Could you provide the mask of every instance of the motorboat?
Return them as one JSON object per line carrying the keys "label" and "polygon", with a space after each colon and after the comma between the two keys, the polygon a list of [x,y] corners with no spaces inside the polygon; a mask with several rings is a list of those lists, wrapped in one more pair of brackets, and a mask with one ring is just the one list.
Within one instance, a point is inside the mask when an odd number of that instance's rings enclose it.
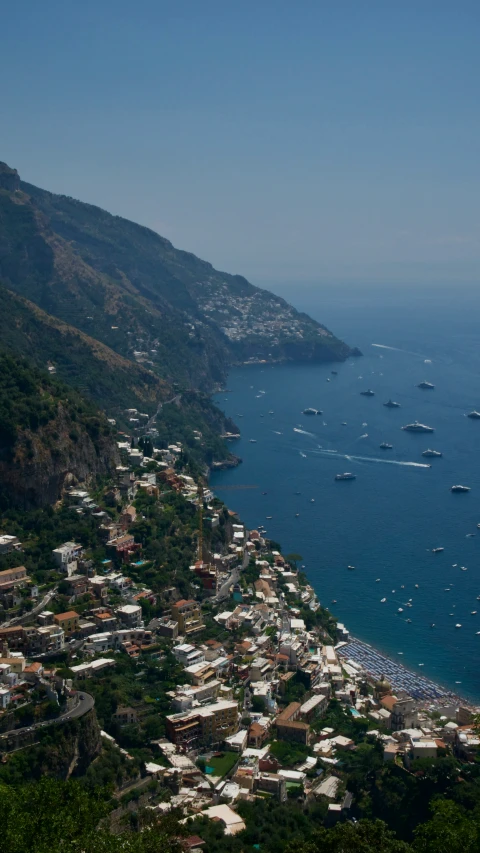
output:
{"label": "motorboat", "polygon": [[426,390],[433,390],[435,387],[435,385],[427,381],[421,381],[417,386],[418,388]]}
{"label": "motorboat", "polygon": [[467,417],[471,419],[480,419],[480,413],[475,410],[474,410],[468,414]]}
{"label": "motorboat", "polygon": [[375,392],[374,392],[370,389],[366,389],[368,390],[362,391],[360,393],[361,395],[371,397],[375,396]]}
{"label": "motorboat", "polygon": [[306,407],[302,412],[302,414],[307,415],[321,415],[322,411],[321,410],[317,410],[313,408],[309,407]]}
{"label": "motorboat", "polygon": [[337,481],[350,480],[354,480],[356,479],[356,475],[352,473],[348,472],[346,472],[342,474],[337,474],[334,479]]}
{"label": "motorboat", "polygon": [[430,449],[428,449],[422,452],[422,456],[428,458],[438,458],[443,456],[442,452]]}
{"label": "motorboat", "polygon": [[390,399],[386,402],[382,404],[388,408],[400,408],[401,406],[402,405],[397,402]]}
{"label": "motorboat", "polygon": [[424,424],[419,423],[418,421],[414,421],[413,423],[405,425],[406,426],[401,427],[402,430],[407,431],[419,433],[434,433],[434,428]]}
{"label": "motorboat", "polygon": [[437,547],[432,549],[432,553],[436,554],[439,553],[443,552],[445,550],[444,547]]}
{"label": "motorboat", "polygon": [[383,442],[380,444],[380,448],[386,450],[388,450],[393,449],[393,445],[389,443],[385,442]]}
{"label": "motorboat", "polygon": [[470,487],[469,487],[462,485],[455,485],[451,487],[451,491],[455,493],[462,493],[471,491]]}

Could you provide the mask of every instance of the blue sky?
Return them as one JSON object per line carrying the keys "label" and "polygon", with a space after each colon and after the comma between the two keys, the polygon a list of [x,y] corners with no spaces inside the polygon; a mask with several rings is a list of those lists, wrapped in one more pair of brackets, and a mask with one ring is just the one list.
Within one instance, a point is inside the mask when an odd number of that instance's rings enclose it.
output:
{"label": "blue sky", "polygon": [[218,268],[240,273],[261,284],[343,281],[399,283],[477,281],[480,270],[479,80],[480,62],[480,5],[476,2],[341,0],[102,0],[71,1],[5,0],[2,16],[2,124],[0,156],[31,183],[90,202],[154,228],[177,245],[210,260]]}

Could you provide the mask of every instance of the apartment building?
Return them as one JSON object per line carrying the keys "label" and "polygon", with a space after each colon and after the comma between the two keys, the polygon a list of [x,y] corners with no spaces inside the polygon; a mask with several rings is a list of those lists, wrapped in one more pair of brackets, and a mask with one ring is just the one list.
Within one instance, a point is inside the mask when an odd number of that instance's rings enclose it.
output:
{"label": "apartment building", "polygon": [[236,702],[224,700],[182,713],[166,716],[166,729],[168,738],[175,744],[190,749],[200,745],[205,746],[222,742],[225,738],[235,733],[238,728],[238,706]]}
{"label": "apartment building", "polygon": [[205,627],[203,621],[200,605],[195,600],[191,599],[188,600],[182,599],[172,606],[172,618],[178,623],[179,633],[187,636],[201,630]]}

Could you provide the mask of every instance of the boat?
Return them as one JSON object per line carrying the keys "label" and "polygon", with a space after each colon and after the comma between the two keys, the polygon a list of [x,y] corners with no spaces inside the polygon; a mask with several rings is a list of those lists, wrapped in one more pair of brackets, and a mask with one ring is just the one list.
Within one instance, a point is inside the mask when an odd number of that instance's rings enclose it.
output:
{"label": "boat", "polygon": [[468,414],[467,417],[471,419],[480,419],[480,413],[475,410],[474,410]]}
{"label": "boat", "polygon": [[388,408],[400,408],[401,406],[402,405],[397,402],[390,399],[386,402],[382,404]]}
{"label": "boat", "polygon": [[347,422],[341,422],[343,423],[340,425],[345,426],[347,425]]}
{"label": "boat", "polygon": [[401,607],[399,607],[398,610],[399,613],[403,612],[403,608]]}
{"label": "boat", "polygon": [[355,568],[356,567],[352,565],[348,565],[347,568],[349,570],[354,570]]}
{"label": "boat", "polygon": [[431,427],[424,424],[422,424],[417,421],[414,422],[401,427],[402,430],[407,431],[419,433],[433,433],[435,429]]}
{"label": "boat", "polygon": [[311,407],[306,407],[302,412],[302,414],[307,415],[318,415],[322,414],[322,412]]}
{"label": "boat", "polygon": [[442,452],[430,449],[426,450],[422,452],[422,457],[433,458],[438,458],[443,456]]}
{"label": "boat", "polygon": [[407,623],[411,623],[413,621],[409,618],[407,619],[406,620]]}
{"label": "boat", "polygon": [[338,375],[338,371],[334,370],[331,371],[332,375]]}
{"label": "boat", "polygon": [[458,629],[462,627],[461,623],[457,623],[455,626],[456,629]]}
{"label": "boat", "polygon": [[250,439],[250,443],[256,443],[256,440],[254,439]]}
{"label": "boat", "polygon": [[432,549],[432,553],[434,553],[434,554],[443,552],[445,550],[444,547],[437,547]]}
{"label": "boat", "polygon": [[451,491],[457,493],[461,493],[468,492],[470,491],[470,487],[469,487],[462,485],[455,485],[451,487]]}
{"label": "boat", "polygon": [[361,395],[371,397],[375,396],[375,392],[374,392],[370,389],[366,389],[368,390],[362,391],[360,393]]}
{"label": "boat", "polygon": [[299,515],[301,514],[297,513],[296,512],[295,517],[299,517]]}
{"label": "boat", "polygon": [[471,611],[471,615],[476,615],[477,613],[477,611],[475,610],[473,611]]}
{"label": "boat", "polygon": [[393,449],[393,445],[386,442],[382,442],[380,445],[380,448],[385,450],[389,449]]}
{"label": "boat", "polygon": [[313,497],[310,502],[315,502],[315,500]]}
{"label": "boat", "polygon": [[428,390],[433,390],[435,387],[435,385],[427,381],[421,381],[417,386],[418,388]]}
{"label": "boat", "polygon": [[352,473],[348,472],[346,472],[342,474],[337,474],[334,479],[337,481],[350,480],[354,480],[356,479],[356,475]]}
{"label": "boat", "polygon": [[387,600],[385,597],[381,599],[381,603],[387,602],[385,601]]}

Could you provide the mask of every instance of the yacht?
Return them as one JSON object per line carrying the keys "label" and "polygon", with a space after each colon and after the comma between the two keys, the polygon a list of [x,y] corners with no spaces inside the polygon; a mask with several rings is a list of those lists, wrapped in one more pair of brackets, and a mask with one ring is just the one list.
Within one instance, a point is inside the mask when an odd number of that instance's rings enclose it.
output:
{"label": "yacht", "polygon": [[375,396],[375,392],[374,392],[370,389],[366,389],[368,390],[362,391],[360,393],[361,395],[371,397]]}
{"label": "yacht", "polygon": [[421,381],[417,386],[418,388],[428,390],[433,390],[435,387],[435,385],[427,381]]}
{"label": "yacht", "polygon": [[347,567],[348,570],[354,570],[355,568],[355,566],[349,565]]}
{"label": "yacht", "polygon": [[467,417],[471,419],[480,419],[480,413],[475,410],[474,410],[468,414]]}
{"label": "yacht", "polygon": [[457,629],[462,627],[461,623],[457,623],[455,626],[456,630]]}
{"label": "yacht", "polygon": [[405,425],[401,429],[412,432],[421,433],[434,433],[434,428],[420,423],[416,420],[414,423]]}
{"label": "yacht", "polygon": [[433,458],[439,458],[443,456],[442,452],[430,449],[426,450],[422,452],[422,457]]}
{"label": "yacht", "polygon": [[445,550],[444,547],[437,547],[432,549],[432,553],[434,553],[434,554],[443,552]]}
{"label": "yacht", "polygon": [[356,479],[356,475],[352,473],[346,472],[342,474],[337,474],[334,479],[337,481],[346,480],[352,480]]}
{"label": "yacht", "polygon": [[457,493],[469,492],[471,488],[463,485],[455,485],[451,487],[451,491]]}
{"label": "yacht", "polygon": [[380,445],[380,448],[386,450],[393,449],[393,445],[386,442],[382,442]]}
{"label": "yacht", "polygon": [[307,415],[316,415],[318,414],[317,410],[311,407],[306,407],[302,412],[302,414]]}
{"label": "yacht", "polygon": [[383,403],[384,406],[390,408],[400,408],[401,406],[398,402],[392,401],[390,398],[387,402]]}

